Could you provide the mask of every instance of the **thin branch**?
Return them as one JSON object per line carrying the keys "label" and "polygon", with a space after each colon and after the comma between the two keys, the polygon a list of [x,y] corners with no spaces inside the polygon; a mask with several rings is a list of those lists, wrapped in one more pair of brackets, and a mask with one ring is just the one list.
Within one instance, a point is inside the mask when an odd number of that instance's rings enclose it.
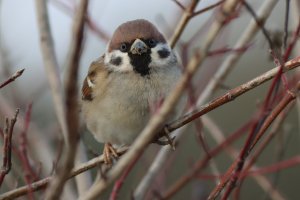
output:
{"label": "thin branch", "polygon": [[[273,189],[272,185],[268,179],[262,175],[260,175],[253,177],[253,178],[261,188],[269,194],[272,199],[277,200],[282,200],[284,199],[281,194],[277,190]],[[222,132],[219,127],[214,124],[212,120],[210,120],[207,116],[203,116],[202,118],[204,126],[207,126],[207,130],[209,130],[211,134],[218,143],[224,142],[226,139],[225,135]],[[238,155],[238,150],[234,149],[231,145],[229,145],[224,148],[224,149],[231,158],[233,160],[235,160]],[[251,165],[251,166],[253,169],[257,169],[257,166],[255,166]],[[217,178],[223,178],[223,176],[219,177]],[[272,192],[269,191],[272,190]]]}
{"label": "thin branch", "polygon": [[[276,89],[282,76],[283,67],[283,63],[281,63],[282,62],[286,62],[295,46],[296,42],[297,41],[300,34],[300,22],[299,20],[298,26],[294,34],[293,33],[293,37],[284,53],[283,58],[278,60],[281,62],[279,63],[280,67],[278,72],[273,81],[270,87],[264,102],[264,110],[267,110],[269,105],[270,105],[270,100],[273,93],[274,89]],[[276,55],[274,56],[278,58]],[[276,90],[275,91],[276,93]]]}
{"label": "thin branch", "polygon": [[[157,155],[155,161],[152,162],[146,174],[142,179],[135,190],[133,195],[135,200],[143,200],[152,183],[154,179],[160,171],[161,167],[165,166],[164,165],[164,162],[169,158],[169,154],[174,151],[172,149],[169,145],[161,148],[161,149]],[[173,135],[177,135],[177,133],[175,130],[175,134]],[[178,131],[182,131],[184,130],[180,129]],[[177,139],[177,138],[178,137],[174,138]]]}
{"label": "thin branch", "polygon": [[171,0],[176,4],[177,4],[179,8],[181,8],[184,12],[186,10],[185,6],[177,0]]}
{"label": "thin branch", "polygon": [[[286,118],[288,113],[292,110],[293,106],[294,105],[290,105],[285,111],[284,113],[280,114],[281,115],[277,118],[276,122],[274,122],[269,134],[268,135],[261,143],[260,145],[249,160],[242,173],[243,174],[247,173],[257,160],[258,158],[272,140],[277,133],[279,133],[279,129],[280,129],[283,123]],[[244,177],[243,176],[240,178],[240,182],[238,190],[236,190],[235,195],[235,196],[239,196],[239,192],[241,187],[242,186]],[[273,196],[274,194],[275,193],[273,188],[271,188],[271,191],[267,191],[267,193]]]}
{"label": "thin branch", "polygon": [[[219,107],[224,104],[234,100],[237,97],[252,89],[273,78],[274,78],[280,69],[280,67],[277,67],[255,78],[250,81],[239,86],[233,89],[232,89],[225,94],[198,108],[197,108],[193,111],[174,121],[167,125],[168,131],[171,132],[187,124],[197,118],[218,107]],[[291,70],[300,66],[300,56],[299,56],[285,63],[284,67],[283,68],[283,72],[285,72]]]}
{"label": "thin branch", "polygon": [[[31,116],[32,107],[32,103],[30,103],[28,107],[26,112],[25,119],[24,127],[21,133],[20,132],[19,143],[19,151],[21,163],[24,170],[24,178],[27,185],[29,185],[34,181],[38,179],[38,175],[33,170],[28,158],[28,154],[27,150],[28,144],[27,134],[30,122]],[[30,187],[29,190],[30,191],[28,194],[29,199],[34,199],[31,189]]]}
{"label": "thin branch", "polygon": [[288,59],[291,54],[291,53],[294,48],[296,44],[299,39],[300,33],[300,21],[298,21],[298,23],[292,38],[284,54],[283,60],[284,62]]}
{"label": "thin branch", "polygon": [[173,196],[185,186],[192,180],[193,180],[198,173],[205,168],[208,163],[210,159],[218,154],[222,151],[229,145],[238,138],[242,136],[246,130],[248,130],[250,126],[253,122],[251,121],[244,125],[232,134],[228,136],[226,140],[217,145],[217,146],[210,150],[210,151],[208,155],[207,153],[203,159],[198,161],[182,176],[176,181],[166,190],[164,194],[160,195],[163,197],[160,199],[169,199]]}
{"label": "thin branch", "polygon": [[[255,131],[256,130],[252,129],[252,132],[249,134],[244,146],[240,153],[239,157],[236,160],[229,168],[226,173],[231,174],[230,179],[229,178],[229,177],[222,179],[222,180],[219,185],[210,194],[208,199],[215,199],[223,188],[224,188],[227,183],[229,184],[227,189],[222,199],[227,199],[229,196],[235,185],[235,184],[239,177],[240,173],[243,168],[245,161],[253,147],[252,143],[253,144],[255,145],[257,143],[253,143],[254,135]],[[280,102],[272,111],[268,116],[261,127],[258,134],[257,133],[258,136],[261,132],[264,133],[274,120],[283,110],[291,101],[295,100],[296,96],[295,94],[291,92],[287,92],[285,96]]]}
{"label": "thin branch", "polygon": [[[10,199],[14,199],[24,195],[28,193],[29,191],[29,186],[33,192],[43,189],[45,189],[49,183],[53,178],[54,177],[50,176],[35,182],[29,185],[26,185],[10,191],[2,194],[0,196],[0,200]],[[85,163],[81,164],[80,165],[75,167],[68,176],[68,180],[86,171],[91,169],[104,163],[104,159],[103,154],[99,156],[94,158]],[[123,148],[118,150],[118,155],[120,155],[124,154],[127,150],[127,148]]]}
{"label": "thin branch", "polygon": [[16,79],[23,74],[23,73],[25,69],[20,69],[22,70],[19,70],[12,75],[12,76],[2,83],[0,85],[0,89],[4,87],[10,83],[14,81],[16,80],[14,79]]}
{"label": "thin branch", "polygon": [[84,33],[84,25],[88,4],[88,0],[81,0],[78,7],[74,20],[73,33],[72,42],[70,47],[70,51],[68,71],[66,81],[66,117],[68,138],[67,139],[67,147],[65,151],[65,156],[62,165],[58,168],[58,172],[54,178],[46,194],[46,200],[54,200],[59,199],[63,190],[66,181],[74,165],[74,161],[76,153],[77,145],[79,137],[79,132],[78,134],[79,126],[78,105],[77,98],[78,100],[77,84],[79,67],[79,63],[81,55],[81,51],[83,43]]}
{"label": "thin branch", "polygon": [[290,0],[286,0],[286,6],[285,15],[284,30],[283,43],[283,47],[285,50],[287,46],[288,32],[288,27],[290,8]]}
{"label": "thin branch", "polygon": [[[213,94],[216,90],[216,89],[229,73],[233,68],[243,54],[242,53],[244,52],[239,52],[237,53],[228,55],[218,70],[211,79],[207,85],[199,98],[197,102],[198,107],[199,106],[203,104],[209,99],[210,99]],[[233,48],[234,49],[239,49],[248,45],[257,33],[259,29],[259,27],[254,19],[251,19],[250,23],[237,41]],[[267,0],[269,1],[265,1],[259,9],[257,15],[257,17],[261,23],[261,24],[265,23],[278,1],[279,0]]]}
{"label": "thin branch", "polygon": [[270,49],[272,49],[273,51],[274,47],[273,42],[271,38],[269,33],[264,26],[264,25],[265,24],[260,21],[252,7],[245,1],[243,1],[243,4],[245,7],[249,12],[252,16],[253,18],[256,22],[257,26],[259,26],[263,33],[263,34],[267,40],[269,44]]}
{"label": "thin branch", "polygon": [[[190,21],[192,14],[194,11],[199,1],[200,0],[192,0],[191,4],[186,8],[185,8],[182,16],[180,20],[175,29],[174,33],[171,38],[170,40],[170,44],[171,48],[174,48],[175,45],[179,39],[189,21]],[[179,2],[175,0],[173,1],[178,4]]]}
{"label": "thin branch", "polygon": [[0,170],[0,188],[6,175],[10,172],[12,164],[11,160],[12,144],[12,137],[14,126],[17,120],[17,117],[19,113],[19,109],[17,109],[13,118],[9,121],[8,117],[7,119],[6,117],[6,124],[4,132],[4,138],[3,153],[2,166]]}
{"label": "thin branch", "polygon": [[261,174],[273,173],[287,168],[293,167],[300,164],[300,156],[295,156],[291,158],[290,159],[279,162],[271,165],[254,170],[249,171],[247,174],[243,174],[243,176],[255,176]]}
{"label": "thin branch", "polygon": [[[101,39],[106,42],[109,41],[110,37],[108,33],[107,33],[102,29],[98,26],[97,27],[97,23],[91,18],[89,14],[87,14],[85,21],[85,22],[89,29]],[[74,8],[75,6],[68,5],[65,1],[59,0],[53,0],[51,1],[65,12],[63,13],[65,13],[70,16],[73,17],[74,13]],[[73,3],[75,4],[74,1]]]}
{"label": "thin branch", "polygon": [[208,11],[209,10],[210,10],[222,4],[222,2],[223,4],[225,0],[221,0],[209,6],[207,6],[207,7],[195,12],[190,16],[193,17],[194,17]]}
{"label": "thin branch", "polygon": [[246,45],[246,46],[236,49],[224,47],[216,50],[210,50],[212,51],[208,52],[208,56],[217,56],[221,54],[230,53],[236,53],[240,54],[248,50],[248,48],[252,45],[250,44]]}
{"label": "thin branch", "polygon": [[60,78],[58,65],[57,60],[55,55],[53,41],[51,33],[47,8],[47,1],[36,0],[36,11],[37,15],[38,25],[40,36],[40,42],[44,65],[45,66],[52,94],[55,109],[57,118],[60,126],[65,143],[67,145],[68,136],[67,133],[67,125],[65,116],[65,107],[62,86],[62,82]]}
{"label": "thin branch", "polygon": [[275,120],[276,114],[278,115],[281,111],[283,109],[292,101],[296,98],[296,95],[293,93],[289,91],[287,93],[277,105],[272,111],[265,121],[264,122],[264,123],[260,128],[259,132],[257,133],[251,146],[249,149],[250,152],[253,149],[256,144],[264,134],[265,132],[274,120]]}
{"label": "thin branch", "polygon": [[130,172],[133,168],[138,160],[139,159],[135,159],[125,170],[120,178],[116,181],[111,193],[110,198],[110,200],[117,200],[117,198],[119,194],[119,192],[123,185],[127,176],[128,176]]}

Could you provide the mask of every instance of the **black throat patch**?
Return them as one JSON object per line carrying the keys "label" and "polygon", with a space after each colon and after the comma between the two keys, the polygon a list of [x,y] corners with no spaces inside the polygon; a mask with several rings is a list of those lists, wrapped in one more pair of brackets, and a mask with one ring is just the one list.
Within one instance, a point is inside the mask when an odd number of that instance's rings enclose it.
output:
{"label": "black throat patch", "polygon": [[138,73],[142,76],[144,76],[149,75],[150,71],[149,65],[151,62],[151,51],[149,48],[148,52],[144,53],[140,55],[136,54],[128,53],[130,60],[130,62],[134,69],[134,71]]}

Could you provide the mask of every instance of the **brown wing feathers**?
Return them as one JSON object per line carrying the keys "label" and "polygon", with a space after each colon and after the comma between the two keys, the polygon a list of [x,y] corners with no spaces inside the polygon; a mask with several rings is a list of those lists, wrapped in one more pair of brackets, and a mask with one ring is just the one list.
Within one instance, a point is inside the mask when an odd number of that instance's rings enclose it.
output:
{"label": "brown wing feathers", "polygon": [[92,89],[88,84],[87,78],[88,78],[87,76],[84,80],[82,88],[82,100],[86,100],[91,101],[93,99],[92,96]]}
{"label": "brown wing feathers", "polygon": [[[102,74],[108,74],[105,72],[107,72],[104,66],[103,60],[104,62],[104,56],[101,56],[98,60],[92,63],[89,69],[89,71],[87,76],[84,80],[82,88],[82,99],[85,100],[89,101],[93,100],[93,86],[91,85],[95,84],[96,75],[97,76],[99,77],[97,78],[103,80],[103,78],[100,78],[104,75]],[[105,85],[105,81],[100,81],[102,86]]]}

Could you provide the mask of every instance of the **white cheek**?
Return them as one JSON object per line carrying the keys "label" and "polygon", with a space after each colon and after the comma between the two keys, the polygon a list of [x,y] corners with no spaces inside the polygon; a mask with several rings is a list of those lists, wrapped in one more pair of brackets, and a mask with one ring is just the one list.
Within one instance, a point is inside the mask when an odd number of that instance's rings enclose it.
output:
{"label": "white cheek", "polygon": [[[176,62],[176,56],[170,48],[169,45],[165,44],[157,44],[156,47],[152,48],[151,58],[152,62],[151,61],[150,67],[162,67],[169,66],[171,64],[175,64]],[[161,49],[167,49],[170,53],[170,55],[166,58],[161,58],[158,53],[159,50],[163,50]]]}
{"label": "white cheek", "polygon": [[[105,54],[105,58],[104,61],[107,68],[113,70],[113,71],[126,72],[132,71],[133,69],[132,65],[130,63],[129,57],[127,53],[124,53],[117,50],[114,50],[110,52]],[[120,57],[122,60],[121,64],[117,66],[110,63],[110,61],[112,57]]]}

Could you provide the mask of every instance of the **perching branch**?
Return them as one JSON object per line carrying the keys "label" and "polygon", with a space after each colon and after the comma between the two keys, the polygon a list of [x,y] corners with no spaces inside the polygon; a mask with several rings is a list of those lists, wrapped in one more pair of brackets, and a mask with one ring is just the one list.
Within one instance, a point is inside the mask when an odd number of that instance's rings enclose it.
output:
{"label": "perching branch", "polygon": [[[54,177],[50,176],[35,182],[29,185],[26,185],[10,191],[2,194],[0,196],[0,200],[13,199],[17,198],[21,196],[25,195],[29,192],[29,188],[30,188],[32,192],[39,191],[37,190],[45,189],[53,178]],[[80,165],[75,167],[68,176],[68,180],[86,171],[91,169],[104,163],[104,159],[103,154],[99,156],[94,158],[85,163],[81,164]],[[124,154],[127,150],[127,148],[117,150],[119,156],[120,155]]]}

